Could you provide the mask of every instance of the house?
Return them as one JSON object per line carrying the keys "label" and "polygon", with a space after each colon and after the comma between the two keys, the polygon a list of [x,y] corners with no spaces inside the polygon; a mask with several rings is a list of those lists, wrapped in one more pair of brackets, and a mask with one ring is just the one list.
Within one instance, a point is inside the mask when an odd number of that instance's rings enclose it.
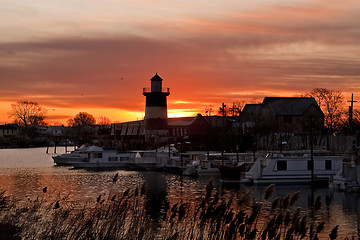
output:
{"label": "house", "polygon": [[51,136],[58,137],[65,135],[66,129],[64,126],[49,126],[47,129],[47,133]]}
{"label": "house", "polygon": [[18,125],[14,124],[6,124],[4,125],[0,125],[0,139],[13,139],[19,137],[20,133]]}
{"label": "house", "polygon": [[264,133],[269,132],[276,133],[295,134],[299,135],[308,133],[311,131],[323,129],[324,125],[324,115],[314,98],[296,97],[265,97],[261,104],[256,104],[246,105],[240,117],[240,121],[245,132],[250,130],[255,127],[259,129]]}
{"label": "house", "polygon": [[255,127],[255,123],[258,116],[261,105],[262,104],[246,104],[243,109],[240,115],[240,120],[241,126],[240,126],[243,130],[244,133]]}
{"label": "house", "polygon": [[207,120],[207,119],[200,114],[197,114],[197,116],[193,117],[172,118],[168,120],[169,135],[170,137],[185,138],[198,136],[205,135],[210,131],[212,126],[211,125]]}

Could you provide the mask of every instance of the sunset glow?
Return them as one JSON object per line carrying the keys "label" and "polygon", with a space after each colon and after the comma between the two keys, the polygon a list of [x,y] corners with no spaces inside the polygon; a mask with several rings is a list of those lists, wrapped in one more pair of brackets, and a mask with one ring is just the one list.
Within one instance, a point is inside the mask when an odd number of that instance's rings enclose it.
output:
{"label": "sunset glow", "polygon": [[[164,79],[163,86],[171,88],[168,100],[168,117],[193,116],[198,113],[205,114],[206,106],[214,106],[214,114],[222,102],[229,105],[236,101],[252,102],[261,100],[267,96],[299,96],[317,87],[333,89],[343,92],[345,99],[349,100],[353,92],[355,100],[360,100],[360,2],[356,0],[335,1],[315,0],[299,1],[271,0],[256,2],[240,0],[210,1],[145,1],[141,0],[127,1],[74,1],[64,0],[44,1],[0,0],[0,28],[2,33],[0,37],[0,123],[9,123],[8,113],[12,103],[22,99],[37,102],[48,110],[47,123],[66,124],[67,119],[82,111],[92,114],[96,119],[103,115],[113,122],[140,120],[144,118],[145,100],[141,89],[150,86],[150,79],[156,72]],[[359,108],[359,101],[354,107]]]}

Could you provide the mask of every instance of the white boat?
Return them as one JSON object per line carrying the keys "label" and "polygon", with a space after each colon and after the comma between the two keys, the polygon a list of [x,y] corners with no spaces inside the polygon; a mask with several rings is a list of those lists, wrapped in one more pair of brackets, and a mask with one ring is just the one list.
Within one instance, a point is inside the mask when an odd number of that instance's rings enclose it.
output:
{"label": "white boat", "polygon": [[155,150],[134,151],[135,155],[127,165],[127,169],[132,170],[157,170],[162,169],[168,165],[170,160],[178,153],[178,151],[175,147],[171,146],[170,148],[168,147],[162,147]]}
{"label": "white boat", "polygon": [[311,169],[312,163],[310,154],[306,153],[301,156],[290,155],[295,152],[288,152],[289,156],[284,156],[284,154],[269,154],[264,158],[259,158],[245,175],[245,178],[255,185],[281,184],[285,185],[298,184],[309,184],[312,182],[320,183],[318,182],[328,183],[330,177],[336,174],[341,166],[343,156],[332,156],[320,154],[313,155],[313,162],[314,166],[313,175]]}
{"label": "white boat", "polygon": [[329,182],[329,187],[331,188],[338,189],[346,191],[360,191],[360,156],[356,155],[352,155],[347,158],[343,160],[342,165],[340,169],[337,174],[332,177]]}
{"label": "white boat", "polygon": [[252,154],[246,153],[220,153],[222,152],[207,153],[203,152],[202,155],[198,155],[197,160],[193,161],[186,165],[182,175],[192,176],[221,175],[222,180],[229,181],[241,181],[240,174],[244,175],[246,171],[250,168],[253,163],[252,158]]}
{"label": "white boat", "polygon": [[154,151],[138,151],[137,153],[136,151],[134,158],[131,159],[126,165],[128,170],[134,170],[138,171],[145,170],[156,170],[161,168],[161,166],[162,158],[158,157],[156,152]]}
{"label": "white boat", "polygon": [[90,147],[86,146],[82,146],[77,149],[69,153],[65,153],[57,155],[52,156],[53,159],[55,164],[59,166],[67,166],[71,165],[70,162],[80,162],[84,160],[87,156],[87,153],[84,151]]}
{"label": "white boat", "polygon": [[213,162],[206,160],[196,160],[191,163],[192,164],[187,164],[183,172],[183,175],[188,176],[201,176],[216,175],[220,175],[219,169],[217,168]]}
{"label": "white boat", "polygon": [[92,146],[84,151],[87,155],[87,156],[84,160],[71,162],[69,163],[75,168],[80,168],[97,170],[106,169],[124,169],[128,166],[126,165],[133,160],[136,154],[137,153],[126,152],[128,153],[121,153],[117,152],[115,148],[105,148],[94,146]]}

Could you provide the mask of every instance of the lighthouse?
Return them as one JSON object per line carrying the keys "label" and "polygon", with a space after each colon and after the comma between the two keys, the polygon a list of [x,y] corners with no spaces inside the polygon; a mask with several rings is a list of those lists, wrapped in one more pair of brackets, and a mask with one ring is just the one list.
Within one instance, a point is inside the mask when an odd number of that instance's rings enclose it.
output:
{"label": "lighthouse", "polygon": [[162,82],[163,80],[157,73],[150,79],[151,83],[151,88],[143,88],[143,94],[146,98],[146,103],[144,124],[145,132],[145,139],[146,143],[150,143],[154,144],[162,142],[168,134],[168,129],[167,106],[167,97],[170,93],[169,88],[162,88]]}

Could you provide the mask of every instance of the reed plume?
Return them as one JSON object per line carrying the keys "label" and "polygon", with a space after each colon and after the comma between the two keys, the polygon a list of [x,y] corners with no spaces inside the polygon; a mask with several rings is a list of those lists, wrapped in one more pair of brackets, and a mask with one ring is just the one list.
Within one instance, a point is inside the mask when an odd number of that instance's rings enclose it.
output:
{"label": "reed plume", "polygon": [[[90,202],[82,204],[72,201],[69,195],[63,197],[59,195],[54,197],[47,191],[48,187],[43,188],[43,198],[28,199],[26,204],[19,205],[6,196],[4,192],[0,192],[0,239],[106,239],[215,239],[316,239],[324,230],[325,222],[315,222],[313,226],[309,224],[310,210],[298,208],[291,212],[291,208],[300,197],[300,193],[289,194],[282,198],[277,198],[271,203],[252,200],[252,188],[237,197],[231,196],[222,196],[219,188],[214,192],[215,186],[211,180],[204,190],[204,196],[199,198],[173,202],[165,201],[158,218],[153,218],[147,206],[147,190],[145,184],[112,193],[99,195]],[[264,192],[263,199],[269,200],[274,192],[274,186],[269,186]],[[328,236],[332,239],[336,239],[338,234],[338,226],[335,226]],[[314,202],[314,209],[319,209],[318,205],[321,199]],[[313,238],[308,237],[313,234]]]}

